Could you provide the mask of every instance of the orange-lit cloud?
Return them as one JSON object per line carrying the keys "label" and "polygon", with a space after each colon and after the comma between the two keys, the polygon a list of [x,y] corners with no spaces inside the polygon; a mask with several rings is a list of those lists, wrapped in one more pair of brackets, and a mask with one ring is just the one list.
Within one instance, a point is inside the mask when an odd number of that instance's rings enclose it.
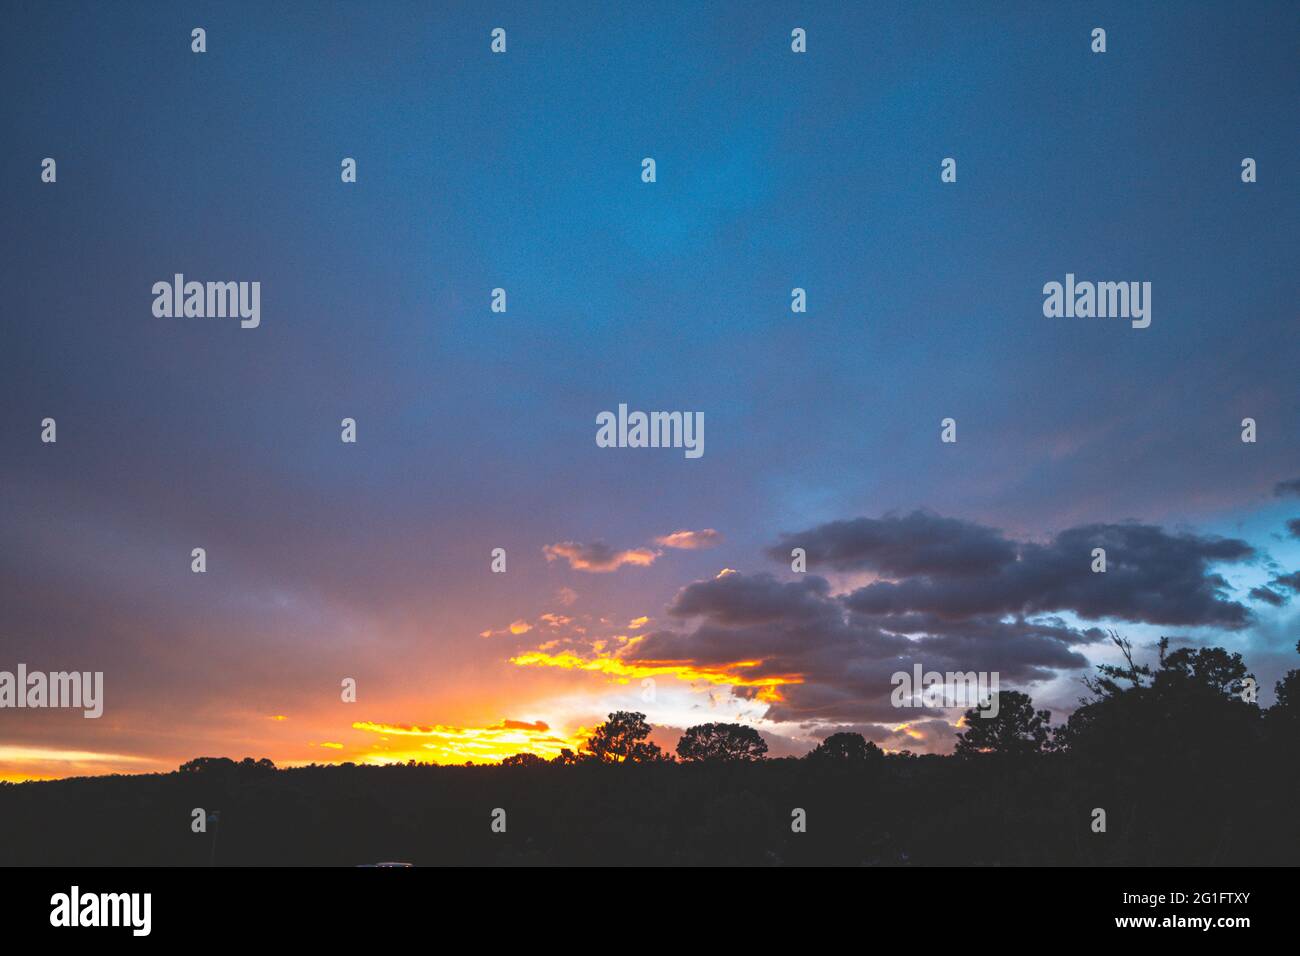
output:
{"label": "orange-lit cloud", "polygon": [[522,730],[545,731],[550,729],[548,725],[543,721],[525,722],[506,719],[501,724],[496,727],[490,729],[511,729]]}
{"label": "orange-lit cloud", "polygon": [[[374,744],[362,758],[363,762],[379,764],[415,762],[444,764],[477,763],[495,763],[520,752],[530,752],[545,759],[553,758],[564,748],[579,750],[586,732],[569,735],[554,733],[545,721],[522,721],[506,719],[497,724],[485,727],[429,726],[362,721],[352,724],[354,729],[380,735],[380,742]],[[390,737],[417,738],[423,742],[414,747],[410,745],[391,747],[385,743]]]}
{"label": "orange-lit cloud", "polygon": [[497,630],[488,629],[480,632],[479,636],[483,638],[487,638],[504,635],[508,633],[516,636],[524,634],[533,629],[533,625],[523,619],[517,619],[504,628]]}
{"label": "orange-lit cloud", "polygon": [[629,629],[636,630],[644,626],[649,622],[649,618],[646,616],[641,616],[630,621],[628,625]]}
{"label": "orange-lit cloud", "polygon": [[[689,660],[671,661],[646,660],[618,657],[598,652],[595,657],[583,657],[566,650],[555,654],[534,650],[511,657],[510,662],[518,666],[541,666],[600,673],[619,683],[650,677],[668,676],[685,682],[698,682],[739,687],[760,688],[757,698],[768,702],[780,700],[779,688],[785,685],[802,683],[802,676],[796,675],[746,676],[744,671],[761,666],[762,660],[739,661],[716,665],[699,665]],[[628,641],[628,647],[634,646],[641,638]]]}
{"label": "orange-lit cloud", "polygon": [[909,723],[905,723],[893,728],[893,732],[904,734],[913,739],[920,741],[927,739],[923,732],[915,728]]}
{"label": "orange-lit cloud", "polygon": [[697,531],[687,530],[681,530],[655,538],[655,543],[661,546],[675,549],[696,550],[711,548],[716,546],[722,541],[722,534],[710,528]]}
{"label": "orange-lit cloud", "polygon": [[600,542],[587,544],[571,541],[566,541],[544,546],[543,551],[548,562],[561,558],[567,560],[572,569],[596,573],[612,572],[625,565],[638,566],[649,566],[659,557],[660,552],[645,548],[615,550]]}

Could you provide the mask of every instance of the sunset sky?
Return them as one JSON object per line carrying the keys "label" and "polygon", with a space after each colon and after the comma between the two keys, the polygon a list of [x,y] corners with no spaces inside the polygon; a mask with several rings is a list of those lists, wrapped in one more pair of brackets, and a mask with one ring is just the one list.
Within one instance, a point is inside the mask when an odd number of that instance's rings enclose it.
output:
{"label": "sunset sky", "polygon": [[[724,719],[757,725],[775,754],[801,754],[834,730],[857,730],[890,750],[950,751],[957,713],[891,708],[893,671],[992,670],[1061,720],[1083,691],[1078,679],[1109,656],[1103,629],[1129,634],[1149,662],[1158,637],[1241,651],[1269,702],[1299,636],[1300,448],[1297,5],[1261,5],[1248,24],[1230,5],[996,6],[996,16],[973,5],[626,4],[480,5],[136,4],[11,7],[0,43],[1,109],[3,300],[0,334],[0,669],[104,671],[105,714],[0,709],[0,780],[170,770],[194,756],[269,757],[277,763],[495,760],[526,749],[550,757],[618,708],[643,711],[668,750],[687,725]],[[705,453],[596,447],[596,415],[618,407],[705,412]],[[1152,282],[1152,324],[1044,317],[1042,286],[1065,278]],[[203,281],[261,281],[261,322],[152,316],[150,286],[177,273]],[[508,29],[508,53],[488,52],[492,27]],[[1092,27],[1108,29],[1108,53],[1089,52]],[[1088,571],[1095,546],[1108,548],[1108,574]],[[208,53],[190,53],[192,27],[207,28]],[[58,183],[40,182],[41,158],[57,158]],[[340,183],[341,158],[357,158],[358,182]],[[794,26],[808,30],[808,54],[789,51]],[[791,314],[791,288],[807,289],[808,313]],[[939,442],[942,418],[958,420],[957,444]],[[1241,183],[1241,158],[1257,159],[1259,182]],[[794,546],[808,549],[808,574],[790,571]],[[57,419],[58,443],[40,443],[42,418]],[[489,311],[492,288],[508,290],[508,312]],[[340,442],[342,418],[356,418],[358,443]],[[655,157],[658,182],[641,183],[641,158]],[[507,550],[507,573],[490,573],[491,549]],[[939,182],[946,156],[958,159],[958,182]],[[207,573],[190,572],[192,548],[207,549]],[[1242,418],[1258,421],[1258,442],[1241,442]]]}

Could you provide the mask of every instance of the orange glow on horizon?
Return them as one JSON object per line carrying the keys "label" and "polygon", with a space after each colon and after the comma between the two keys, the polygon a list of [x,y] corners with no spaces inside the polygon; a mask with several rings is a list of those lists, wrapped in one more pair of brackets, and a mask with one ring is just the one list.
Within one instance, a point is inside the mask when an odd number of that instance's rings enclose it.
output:
{"label": "orange glow on horizon", "polygon": [[[499,762],[518,753],[528,752],[548,760],[558,755],[562,749],[579,750],[587,735],[583,729],[573,735],[555,733],[545,721],[526,722],[508,719],[487,727],[426,726],[359,721],[352,724],[352,728],[380,735],[380,741],[360,757],[361,762],[381,765],[414,761],[418,763],[459,764],[471,761],[477,764]],[[417,745],[405,744],[390,749],[386,744],[390,737],[415,738],[425,741]]]}

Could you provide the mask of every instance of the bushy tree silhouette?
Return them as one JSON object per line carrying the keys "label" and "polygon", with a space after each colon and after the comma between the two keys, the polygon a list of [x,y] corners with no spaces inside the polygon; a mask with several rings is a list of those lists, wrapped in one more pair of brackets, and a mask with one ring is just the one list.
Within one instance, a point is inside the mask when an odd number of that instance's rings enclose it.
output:
{"label": "bushy tree silhouette", "polygon": [[178,768],[179,772],[189,774],[222,775],[236,774],[245,775],[254,775],[272,772],[276,769],[275,763],[268,758],[254,759],[248,756],[237,762],[227,757],[198,757],[186,762]]}
{"label": "bushy tree silhouette", "polygon": [[502,762],[502,766],[509,767],[535,767],[544,765],[548,762],[543,758],[531,752],[521,752],[506,758]]}
{"label": "bushy tree silhouette", "polygon": [[875,743],[866,740],[861,734],[850,732],[838,732],[828,736],[815,748],[806,755],[807,759],[818,761],[854,763],[874,762],[884,756]]}
{"label": "bushy tree silhouette", "polygon": [[643,713],[618,711],[610,714],[606,723],[599,725],[584,744],[584,751],[602,763],[645,762],[664,760],[665,756],[657,744],[646,740],[651,731]]}
{"label": "bushy tree silhouette", "polygon": [[682,760],[696,762],[724,762],[761,760],[768,751],[768,746],[755,728],[732,723],[708,723],[688,728],[676,744],[676,752]]}
{"label": "bushy tree silhouette", "polygon": [[1162,637],[1157,645],[1159,656],[1156,670],[1133,662],[1131,642],[1111,632],[1112,640],[1122,652],[1126,665],[1099,665],[1098,674],[1084,682],[1094,696],[1083,700],[1057,735],[1057,743],[1077,754],[1085,752],[1112,760],[1156,753],[1168,756],[1172,749],[1198,748],[1213,751],[1234,746],[1233,739],[1256,732],[1261,711],[1243,693],[1247,680],[1253,680],[1239,654],[1216,647],[1168,651],[1170,640]]}
{"label": "bushy tree silhouette", "polygon": [[[1300,758],[1300,669],[1291,669],[1275,685],[1275,702],[1266,715],[1266,727],[1270,742],[1281,754],[1279,759],[1295,764]],[[1300,641],[1295,648],[1300,654]]]}
{"label": "bushy tree silhouette", "polygon": [[1050,712],[1045,710],[1036,711],[1029,696],[1018,691],[1008,690],[999,692],[997,714],[989,717],[990,711],[973,708],[966,711],[963,718],[965,731],[957,736],[956,754],[967,757],[986,753],[1014,757],[1023,757],[1043,753],[1048,749],[1050,736]]}

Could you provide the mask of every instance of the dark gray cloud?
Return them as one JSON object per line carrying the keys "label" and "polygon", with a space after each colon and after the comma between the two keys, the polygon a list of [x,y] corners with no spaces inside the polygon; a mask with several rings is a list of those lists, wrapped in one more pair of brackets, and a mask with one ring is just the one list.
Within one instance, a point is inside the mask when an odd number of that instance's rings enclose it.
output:
{"label": "dark gray cloud", "polygon": [[[1029,614],[1069,611],[1091,620],[1107,618],[1156,624],[1221,626],[1234,629],[1244,627],[1251,619],[1247,607],[1227,596],[1227,580],[1208,569],[1213,563],[1242,561],[1254,556],[1254,549],[1244,541],[1188,534],[1171,535],[1157,527],[1135,523],[1086,525],[1061,532],[1046,544],[1020,543],[1017,559],[982,574],[929,574],[896,581],[877,581],[854,592],[846,601],[848,607],[863,614],[892,616],[919,611],[958,620],[978,615]],[[1106,550],[1107,569],[1104,574],[1091,571],[1093,548]]]}
{"label": "dark gray cloud", "polygon": [[1290,480],[1278,482],[1274,488],[1274,494],[1279,497],[1293,496],[1300,497],[1300,478],[1296,478]]}
{"label": "dark gray cloud", "polygon": [[903,516],[889,515],[879,519],[861,518],[831,522],[801,533],[783,535],[778,544],[767,551],[776,560],[788,560],[791,548],[802,547],[806,551],[810,566],[825,565],[838,571],[869,570],[892,576],[941,574],[959,576],[987,574],[1016,560],[1016,546],[995,529],[922,511],[916,511]]}
{"label": "dark gray cloud", "polygon": [[[632,652],[637,660],[684,661],[725,669],[740,662],[761,662],[744,668],[746,678],[798,677],[800,682],[782,685],[768,716],[822,728],[862,725],[868,738],[900,747],[895,726],[940,718],[940,711],[896,708],[891,704],[892,676],[919,663],[928,671],[998,672],[1002,687],[1029,685],[1090,666],[1080,648],[1106,639],[1100,627],[1074,627],[1060,615],[1068,613],[1087,619],[1239,629],[1251,619],[1249,609],[1235,598],[1214,564],[1252,559],[1256,552],[1244,541],[1185,533],[1171,534],[1158,527],[1136,523],[1094,524],[1067,529],[1044,543],[1013,540],[997,529],[917,511],[906,515],[835,522],[783,537],[767,553],[784,563],[792,547],[806,547],[810,560],[841,571],[870,571],[888,577],[846,594],[834,594],[826,578],[807,573],[786,581],[769,574],[727,573],[683,587],[667,610],[686,626],[649,634]],[[1275,604],[1285,600],[1275,590],[1257,587],[1249,596]],[[1092,572],[1092,550],[1107,549],[1107,571]]]}
{"label": "dark gray cloud", "polygon": [[670,614],[695,621],[692,630],[661,630],[648,635],[634,650],[638,661],[688,660],[700,665],[723,668],[741,661],[761,661],[742,672],[749,679],[797,676],[801,682],[782,686],[769,714],[772,719],[797,722],[878,723],[892,727],[906,721],[937,717],[940,711],[922,708],[897,709],[891,704],[892,676],[919,663],[928,671],[998,671],[1001,680],[1023,684],[1053,678],[1058,671],[1085,668],[1089,661],[1073,647],[1103,638],[1099,629],[1076,630],[1053,616],[1039,619],[977,615],[962,621],[928,613],[876,616],[851,611],[823,578],[811,574],[786,583],[770,575],[730,573],[684,587],[669,608]]}
{"label": "dark gray cloud", "polygon": [[1289,574],[1277,574],[1270,582],[1270,586],[1279,586],[1287,588],[1294,591],[1300,592],[1300,570]]}
{"label": "dark gray cloud", "polygon": [[1267,587],[1261,586],[1250,589],[1249,596],[1254,599],[1265,602],[1274,606],[1281,606],[1287,602],[1287,598],[1281,595]]}
{"label": "dark gray cloud", "polygon": [[696,582],[682,589],[669,607],[669,613],[679,617],[705,616],[721,624],[731,625],[818,620],[834,613],[833,605],[826,599],[831,587],[824,578],[809,574],[791,582],[781,582],[766,574],[753,576],[736,573],[727,573],[710,580]]}
{"label": "dark gray cloud", "polygon": [[1287,523],[1288,530],[1291,536],[1298,538],[1300,538],[1300,518],[1290,519]]}

